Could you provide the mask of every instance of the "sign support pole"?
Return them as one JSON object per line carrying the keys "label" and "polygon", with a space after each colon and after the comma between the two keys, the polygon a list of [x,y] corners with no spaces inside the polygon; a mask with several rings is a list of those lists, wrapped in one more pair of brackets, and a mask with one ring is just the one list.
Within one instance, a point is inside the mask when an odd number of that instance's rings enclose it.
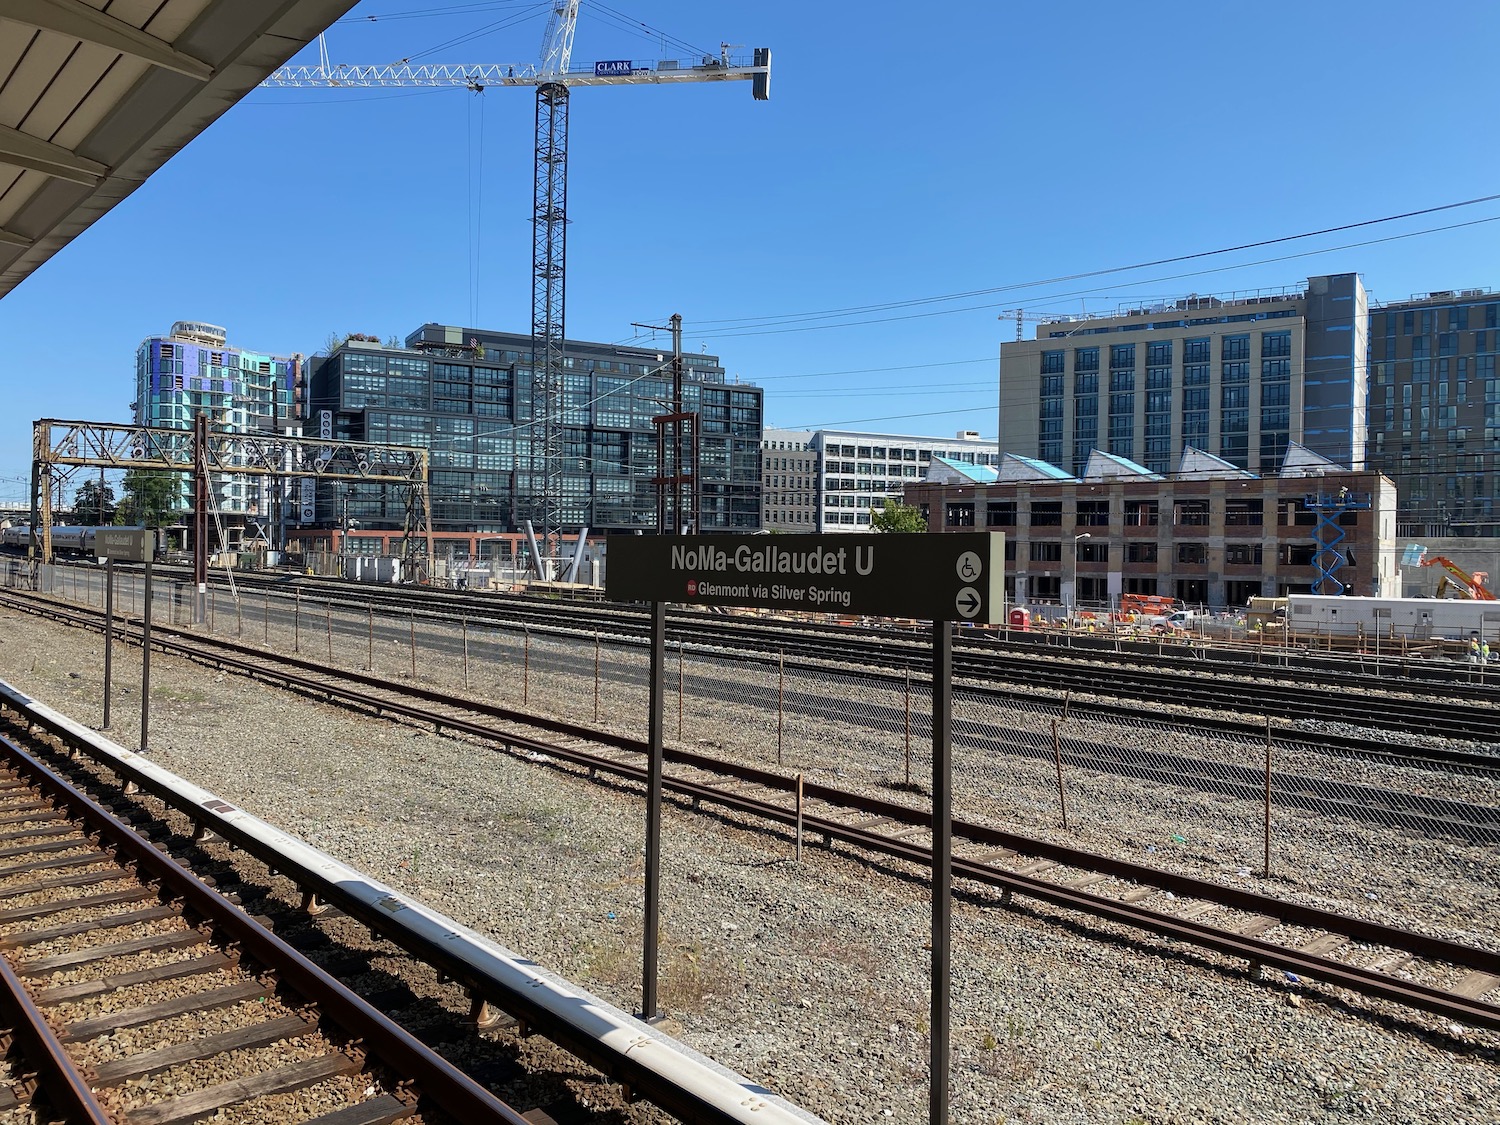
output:
{"label": "sign support pole", "polygon": [[113,556],[106,559],[104,660],[103,725],[104,730],[109,729],[111,721],[112,649],[113,629],[113,600],[115,581],[115,564]]}
{"label": "sign support pole", "polygon": [[952,903],[951,879],[952,867],[951,701],[952,627],[948,621],[933,621],[932,696],[933,779],[932,792],[932,957],[931,982],[930,1125],[949,1125],[951,929]]}
{"label": "sign support pole", "polygon": [[649,1022],[658,1018],[658,948],[663,760],[664,756],[663,713],[665,690],[665,602],[652,601],[649,706],[645,858],[642,1019]]}
{"label": "sign support pole", "polygon": [[152,561],[147,561],[144,566],[144,606],[142,632],[142,676],[140,753],[145,754],[148,749],[149,699],[152,602]]}

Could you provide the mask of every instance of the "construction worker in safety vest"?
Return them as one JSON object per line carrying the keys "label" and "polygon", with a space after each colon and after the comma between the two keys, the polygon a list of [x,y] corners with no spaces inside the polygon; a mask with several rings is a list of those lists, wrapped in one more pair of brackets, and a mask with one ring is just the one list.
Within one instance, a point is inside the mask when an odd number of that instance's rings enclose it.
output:
{"label": "construction worker in safety vest", "polygon": [[1482,661],[1481,643],[1478,635],[1472,635],[1468,647],[1468,657],[1471,662],[1478,662]]}

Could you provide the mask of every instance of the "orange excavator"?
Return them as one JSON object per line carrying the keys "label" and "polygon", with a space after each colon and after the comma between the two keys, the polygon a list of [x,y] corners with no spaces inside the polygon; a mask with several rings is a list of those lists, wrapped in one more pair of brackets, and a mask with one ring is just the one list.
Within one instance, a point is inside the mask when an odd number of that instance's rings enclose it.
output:
{"label": "orange excavator", "polygon": [[1489,576],[1486,572],[1476,571],[1472,575],[1444,556],[1423,557],[1419,565],[1423,567],[1436,565],[1442,567],[1447,573],[1440,577],[1436,590],[1437,598],[1447,597],[1451,589],[1459,598],[1484,601],[1496,601],[1498,597],[1483,584]]}

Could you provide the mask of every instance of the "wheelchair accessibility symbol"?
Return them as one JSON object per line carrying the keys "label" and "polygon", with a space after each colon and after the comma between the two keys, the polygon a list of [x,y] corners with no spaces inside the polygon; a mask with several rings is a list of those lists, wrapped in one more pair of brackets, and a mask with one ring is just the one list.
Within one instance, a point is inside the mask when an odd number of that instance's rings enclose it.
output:
{"label": "wheelchair accessibility symbol", "polygon": [[982,570],[982,565],[979,555],[971,550],[960,555],[956,564],[956,571],[959,578],[966,582],[971,582],[978,578]]}

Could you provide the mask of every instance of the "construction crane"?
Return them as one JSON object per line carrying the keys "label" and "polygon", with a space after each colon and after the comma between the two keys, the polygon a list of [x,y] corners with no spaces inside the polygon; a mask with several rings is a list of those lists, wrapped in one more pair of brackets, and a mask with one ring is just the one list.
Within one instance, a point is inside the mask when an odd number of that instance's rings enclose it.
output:
{"label": "construction crane", "polygon": [[[624,59],[602,60],[577,69],[570,66],[580,0],[555,0],[543,40],[540,64],[426,65],[331,65],[321,36],[319,66],[282,66],[261,83],[271,87],[343,87],[462,86],[479,93],[490,86],[531,86],[536,88],[532,324],[533,409],[532,456],[533,479],[541,467],[541,542],[545,548],[561,530],[562,459],[561,422],[564,380],[566,199],[569,89],[574,86],[654,84],[751,80],[754,100],[769,100],[770,56],[768,48],[755,48],[749,59],[732,57],[729,43],[721,43],[719,56],[643,61]],[[662,476],[682,475],[681,466],[657,466]],[[681,420],[670,447],[681,449]],[[682,402],[676,401],[671,414],[682,417]]]}
{"label": "construction crane", "polygon": [[1016,330],[1016,340],[1021,341],[1023,337],[1023,323],[1052,323],[1063,322],[1078,318],[1056,313],[1029,313],[1020,308],[1012,310],[1004,310],[998,316],[1002,319],[1014,319]]}
{"label": "construction crane", "polygon": [[1454,589],[1460,598],[1484,601],[1497,601],[1496,595],[1485,586],[1484,581],[1489,577],[1486,572],[1476,571],[1471,574],[1461,568],[1451,560],[1443,556],[1422,557],[1418,565],[1423,567],[1436,565],[1442,567],[1447,573],[1440,577],[1436,592],[1438,597],[1445,597],[1448,589]]}

